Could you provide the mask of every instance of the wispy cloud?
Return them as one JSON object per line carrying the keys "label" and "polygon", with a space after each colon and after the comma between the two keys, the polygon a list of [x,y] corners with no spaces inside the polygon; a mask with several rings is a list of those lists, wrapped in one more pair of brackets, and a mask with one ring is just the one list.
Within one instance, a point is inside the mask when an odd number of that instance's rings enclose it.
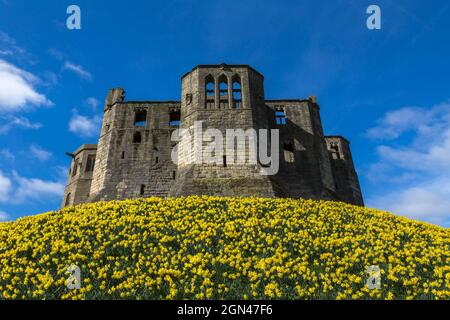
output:
{"label": "wispy cloud", "polygon": [[101,118],[95,115],[96,116],[91,117],[80,115],[77,110],[74,110],[73,115],[69,122],[69,131],[79,136],[84,137],[92,137],[99,134],[101,126]]}
{"label": "wispy cloud", "polygon": [[83,66],[75,64],[69,61],[66,61],[64,64],[63,69],[66,70],[73,72],[75,74],[81,78],[87,80],[92,80],[92,74],[83,67]]}
{"label": "wispy cloud", "polygon": [[[367,132],[368,136],[374,139],[381,139],[385,142],[375,148],[379,161],[371,165],[368,171],[368,177],[375,184],[384,184],[382,190],[368,201],[369,205],[401,214],[414,218],[445,225],[450,224],[450,102],[444,102],[429,108],[410,107],[402,108],[388,112],[384,117],[377,122],[377,126]],[[402,139],[407,133],[410,139]]]}
{"label": "wispy cloud", "polygon": [[50,48],[47,53],[56,59],[60,61],[64,60],[66,56],[65,54],[57,49],[53,48]]}
{"label": "wispy cloud", "polygon": [[8,149],[0,149],[0,159],[3,159],[8,161],[11,162],[15,160],[15,157],[13,153]]}
{"label": "wispy cloud", "polygon": [[34,144],[30,146],[29,150],[32,156],[39,160],[40,161],[45,161],[49,160],[52,156],[52,153],[48,151],[37,145]]}
{"label": "wispy cloud", "polygon": [[6,212],[0,211],[0,222],[3,222],[10,221],[10,217]]}
{"label": "wispy cloud", "polygon": [[8,133],[11,129],[15,127],[19,128],[36,130],[42,128],[43,125],[40,123],[35,123],[31,122],[28,118],[24,117],[10,116],[3,116],[5,117],[0,117],[0,135],[3,134]]}
{"label": "wispy cloud", "polygon": [[0,172],[0,203],[19,204],[29,201],[45,201],[53,198],[57,198],[62,196],[64,189],[64,183],[59,181],[50,181],[37,178],[27,178],[22,176],[15,171],[14,171],[8,176],[1,171]]}
{"label": "wispy cloud", "polygon": [[9,220],[10,218],[8,214],[6,212],[0,211],[0,222],[4,222]]}
{"label": "wispy cloud", "polygon": [[55,181],[50,181],[44,180],[37,178],[28,178],[20,176],[15,170],[12,174],[15,185],[13,192],[14,196],[12,203],[22,203],[26,201],[32,200],[45,201],[46,199],[57,198],[62,197],[64,190],[64,183]]}
{"label": "wispy cloud", "polygon": [[100,105],[100,101],[94,97],[90,97],[86,99],[85,103],[89,106],[91,107],[92,111],[96,112],[97,111],[97,107]]}
{"label": "wispy cloud", "polygon": [[53,104],[46,96],[37,92],[35,86],[39,79],[32,74],[13,65],[4,60],[0,59],[0,113],[20,111],[29,106],[52,106]]}
{"label": "wispy cloud", "polygon": [[12,187],[12,183],[10,179],[1,171],[0,172],[0,202],[3,202],[8,201],[9,197]]}
{"label": "wispy cloud", "polygon": [[36,64],[36,58],[26,50],[17,44],[16,40],[4,32],[0,31],[0,58],[11,59],[29,64]]}

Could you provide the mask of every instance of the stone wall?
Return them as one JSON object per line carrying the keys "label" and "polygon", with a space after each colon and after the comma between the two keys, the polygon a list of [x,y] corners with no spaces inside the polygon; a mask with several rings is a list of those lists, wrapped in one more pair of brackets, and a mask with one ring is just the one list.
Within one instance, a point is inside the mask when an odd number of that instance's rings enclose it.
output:
{"label": "stone wall", "polygon": [[363,206],[364,204],[358,176],[356,172],[348,140],[340,136],[329,136],[325,138],[330,159],[332,166],[332,168],[338,200]]}
{"label": "stone wall", "polygon": [[71,156],[72,160],[71,166],[68,175],[68,183],[65,189],[62,202],[62,207],[74,205],[87,202],[90,196],[91,188],[91,184],[93,176],[93,172],[97,149],[97,145],[90,144],[86,144],[77,149],[73,154],[68,154]]}
{"label": "stone wall", "polygon": [[[314,97],[304,100],[265,100],[264,77],[257,71],[246,65],[222,65],[200,65],[182,77],[181,101],[125,101],[125,91],[121,88],[111,89],[106,99],[102,128],[97,146],[82,147],[75,152],[72,168],[76,160],[82,167],[90,154],[96,154],[95,171],[69,177],[62,206],[95,201],[156,196],[162,197],[195,195],[283,197],[339,200],[362,205],[363,201],[348,142],[340,137],[324,137],[319,108]],[[278,174],[270,176],[262,175],[261,170],[265,167],[259,162],[251,162],[252,156],[248,151],[252,139],[239,140],[230,136],[233,140],[227,141],[227,129],[254,130],[280,130],[280,147],[278,151],[280,166]],[[209,129],[217,129],[221,135],[225,146],[232,142],[244,147],[236,153],[229,148],[214,151],[218,163],[206,163],[197,161],[208,153],[204,148],[195,149],[194,124],[202,122],[202,135]],[[172,161],[171,153],[177,143],[171,139],[181,122],[180,129],[188,130],[192,136],[178,144],[179,153],[177,162]],[[236,163],[240,156],[246,163]],[[338,148],[339,158],[334,152],[332,148]],[[201,142],[205,147],[209,142]]]}

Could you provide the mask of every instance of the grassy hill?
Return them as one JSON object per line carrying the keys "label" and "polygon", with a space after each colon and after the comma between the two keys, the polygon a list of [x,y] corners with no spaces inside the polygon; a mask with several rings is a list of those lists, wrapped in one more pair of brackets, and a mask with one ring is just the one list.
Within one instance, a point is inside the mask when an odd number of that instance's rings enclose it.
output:
{"label": "grassy hill", "polygon": [[[333,202],[281,199],[237,199],[213,197],[191,197],[164,200],[156,198],[89,204],[0,224],[0,298],[67,299],[227,299],[450,299],[450,230],[410,220],[379,211]],[[82,285],[78,291],[66,288],[67,267],[75,265],[81,269]],[[381,289],[370,290],[366,284],[368,278],[367,267],[377,264],[381,270]]]}

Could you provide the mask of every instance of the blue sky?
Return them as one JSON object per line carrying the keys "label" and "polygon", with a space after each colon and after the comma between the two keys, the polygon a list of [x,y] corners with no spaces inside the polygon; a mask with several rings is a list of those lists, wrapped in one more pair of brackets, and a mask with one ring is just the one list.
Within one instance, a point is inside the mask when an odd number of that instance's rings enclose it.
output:
{"label": "blue sky", "polygon": [[[180,76],[197,64],[222,63],[250,64],[264,74],[267,98],[301,98],[316,95],[321,106],[325,134],[342,134],[350,140],[367,205],[428,222],[450,226],[450,6],[446,1],[354,1],[349,0],[303,1],[145,1],[32,1],[0,0],[0,219],[6,220],[59,208],[70,160],[63,152],[75,150],[82,143],[96,143],[101,116],[101,106],[110,87],[124,86],[129,100],[180,99]],[[82,29],[69,31],[66,27],[66,9],[71,3],[81,7]],[[382,30],[368,30],[366,8],[372,4],[380,5],[382,15]]]}

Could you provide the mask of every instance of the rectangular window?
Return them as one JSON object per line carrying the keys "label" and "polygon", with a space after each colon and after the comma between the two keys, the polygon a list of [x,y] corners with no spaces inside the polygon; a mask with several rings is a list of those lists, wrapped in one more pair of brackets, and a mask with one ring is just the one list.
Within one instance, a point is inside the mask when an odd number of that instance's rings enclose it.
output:
{"label": "rectangular window", "polygon": [[179,127],[181,123],[181,114],[180,110],[172,110],[169,115],[169,125],[172,127]]}
{"label": "rectangular window", "polygon": [[86,170],[84,171],[89,172],[95,171],[94,170],[95,162],[95,155],[88,155],[86,166]]}
{"label": "rectangular window", "polygon": [[76,176],[78,172],[79,160],[80,159],[75,159],[74,162],[74,164],[72,172],[72,177]]}
{"label": "rectangular window", "polygon": [[294,146],[292,142],[286,142],[288,143],[284,143],[283,148],[284,152],[284,156],[285,162],[290,163],[294,163],[295,161],[294,150]]}
{"label": "rectangular window", "polygon": [[139,127],[143,127],[146,126],[147,120],[147,111],[145,110],[139,110],[135,111],[135,116],[134,125]]}
{"label": "rectangular window", "polygon": [[275,116],[276,120],[276,124],[279,125],[285,125],[286,123],[286,117],[285,113],[284,108],[280,107],[276,107]]}

